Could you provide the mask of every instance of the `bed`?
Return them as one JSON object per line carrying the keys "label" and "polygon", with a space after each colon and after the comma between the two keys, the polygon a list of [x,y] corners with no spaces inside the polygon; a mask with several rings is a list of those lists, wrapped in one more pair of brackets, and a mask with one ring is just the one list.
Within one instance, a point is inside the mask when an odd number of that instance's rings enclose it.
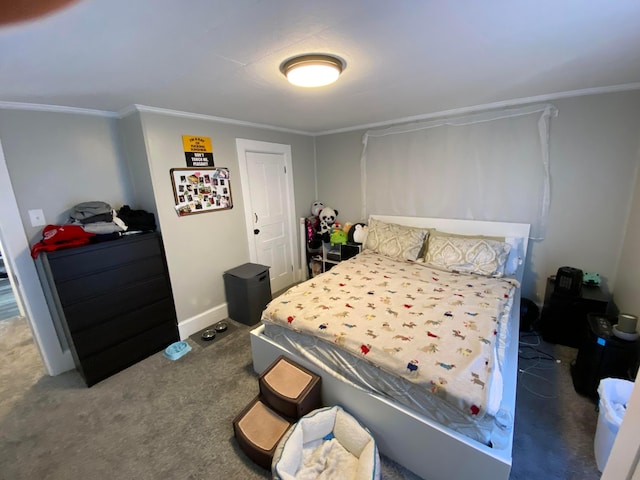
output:
{"label": "bed", "polygon": [[[515,413],[520,292],[529,234],[529,224],[372,215],[369,220],[370,233],[362,253],[289,290],[268,305],[261,325],[250,332],[254,369],[260,374],[282,353],[323,377],[323,404],[342,406],[371,430],[381,452],[420,476],[427,479],[508,478],[511,466],[512,432],[505,448],[492,448],[489,439],[495,413],[501,408]],[[451,263],[447,253],[451,245],[468,244],[469,235],[496,250],[493,258],[477,257],[472,265]],[[401,235],[401,244],[386,241],[394,235]],[[418,252],[426,236],[428,248]]]}

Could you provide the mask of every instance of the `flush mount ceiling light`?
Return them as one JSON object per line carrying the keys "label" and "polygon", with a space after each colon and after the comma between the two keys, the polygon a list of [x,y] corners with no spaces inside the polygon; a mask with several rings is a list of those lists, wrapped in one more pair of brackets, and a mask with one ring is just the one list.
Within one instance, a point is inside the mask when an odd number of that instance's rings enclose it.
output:
{"label": "flush mount ceiling light", "polygon": [[336,81],[344,68],[344,62],[340,59],[333,56],[322,54],[309,54],[291,58],[283,63],[280,68],[283,73],[291,84],[303,87],[318,87],[327,85]]}

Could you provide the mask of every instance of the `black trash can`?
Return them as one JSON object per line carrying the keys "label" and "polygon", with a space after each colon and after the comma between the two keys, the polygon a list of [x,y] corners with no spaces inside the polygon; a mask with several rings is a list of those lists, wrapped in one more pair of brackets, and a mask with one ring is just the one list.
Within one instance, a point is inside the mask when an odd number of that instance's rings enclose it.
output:
{"label": "black trash can", "polygon": [[234,320],[249,325],[253,325],[259,322],[263,310],[272,299],[268,266],[250,263],[242,265],[227,271],[223,274],[229,317]]}

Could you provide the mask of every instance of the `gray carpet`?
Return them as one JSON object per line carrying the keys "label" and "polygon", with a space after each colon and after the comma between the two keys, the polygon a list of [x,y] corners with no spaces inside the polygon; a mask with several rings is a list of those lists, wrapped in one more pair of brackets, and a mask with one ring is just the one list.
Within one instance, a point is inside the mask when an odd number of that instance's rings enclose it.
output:
{"label": "gray carpet", "polygon": [[[174,363],[157,354],[88,389],[75,371],[51,378],[45,375],[24,318],[0,322],[0,345],[5,357],[0,366],[0,476],[2,480],[41,479],[56,480],[93,479],[267,479],[271,475],[248,461],[233,439],[231,420],[258,392],[257,378],[252,369],[248,327],[239,324],[236,332],[205,348],[189,341],[194,350]],[[592,404],[574,393],[568,375],[568,361],[544,371],[530,370],[549,379],[550,383],[535,377],[521,381],[518,402],[512,479],[599,479],[593,457],[593,439],[597,417]],[[383,458],[383,479],[415,479],[415,476],[390,460]],[[567,348],[563,353],[569,360],[574,352]],[[541,398],[540,394],[559,397],[554,399]]]}
{"label": "gray carpet", "polygon": [[[594,441],[598,418],[595,403],[575,393],[570,373],[570,365],[577,355],[577,349],[545,343],[536,336],[526,335],[521,338],[515,428],[511,480],[554,479],[579,480],[596,480],[600,478],[594,455]],[[547,360],[549,354],[561,362]],[[525,346],[533,343],[533,347]]]}

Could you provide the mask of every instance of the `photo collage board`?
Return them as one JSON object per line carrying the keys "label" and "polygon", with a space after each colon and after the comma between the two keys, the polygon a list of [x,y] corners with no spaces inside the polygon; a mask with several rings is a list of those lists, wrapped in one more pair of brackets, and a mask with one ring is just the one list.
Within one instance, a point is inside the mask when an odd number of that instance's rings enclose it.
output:
{"label": "photo collage board", "polygon": [[229,168],[174,168],[170,170],[171,178],[175,200],[175,208],[178,215],[183,216],[214,211],[230,209],[233,207],[229,174]]}

